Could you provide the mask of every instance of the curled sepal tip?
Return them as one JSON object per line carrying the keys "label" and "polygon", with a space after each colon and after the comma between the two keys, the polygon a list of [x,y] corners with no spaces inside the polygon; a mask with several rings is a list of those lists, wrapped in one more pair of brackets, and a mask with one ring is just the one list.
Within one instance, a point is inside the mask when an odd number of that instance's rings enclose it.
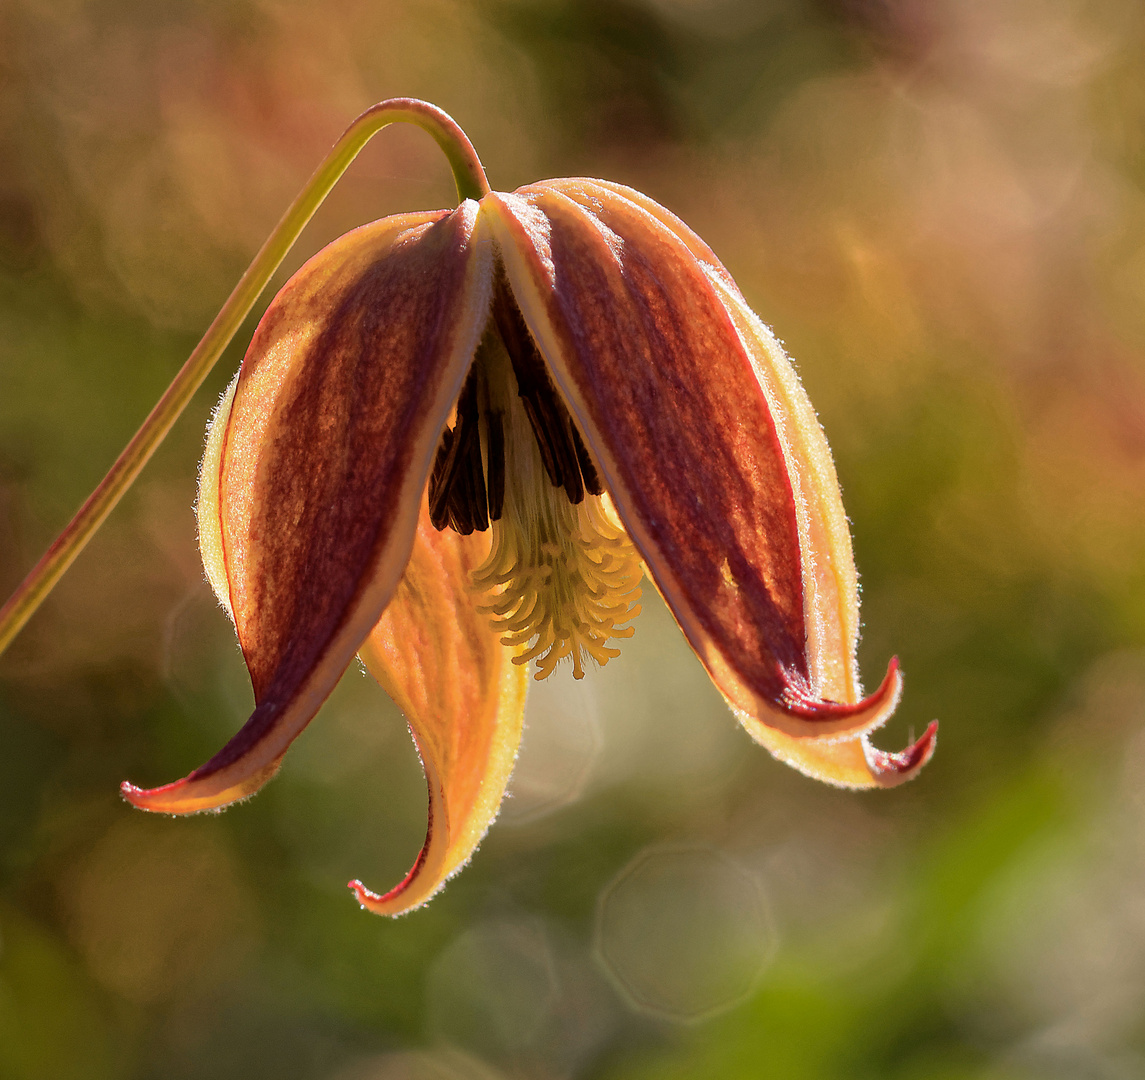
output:
{"label": "curled sepal tip", "polygon": [[868,765],[879,786],[892,787],[911,779],[932,757],[936,747],[938,722],[933,720],[928,726],[922,737],[901,752],[893,753],[879,750],[864,741],[863,746]]}
{"label": "curled sepal tip", "polygon": [[[899,663],[896,656],[889,662],[887,671],[879,687],[862,700],[852,703],[818,699],[810,695],[786,694],[777,702],[750,693],[735,678],[733,673],[727,673],[719,683],[747,729],[759,741],[755,728],[762,725],[781,734],[794,738],[833,741],[852,739],[868,734],[882,726],[894,712],[901,698],[903,681]],[[711,666],[718,669],[718,661]]]}
{"label": "curled sepal tip", "polygon": [[360,651],[364,664],[404,712],[421,758],[428,788],[428,822],[425,842],[411,870],[399,884],[382,895],[355,881],[349,884],[362,907],[378,914],[399,915],[425,903],[468,861],[498,812],[520,743],[527,685],[527,668],[512,661],[517,652],[502,645],[499,634],[479,612],[473,601],[471,575],[489,555],[488,533],[461,534],[434,529],[424,500],[412,554],[395,596]]}
{"label": "curled sepal tip", "polygon": [[236,777],[222,772],[199,777],[199,770],[178,781],[152,789],[144,789],[125,781],[120,786],[121,795],[136,808],[152,812],[182,815],[217,810],[253,795],[278,772],[282,759],[281,755],[268,764],[251,772]]}
{"label": "curled sepal tip", "polygon": [[933,755],[936,746],[938,723],[933,721],[920,738],[900,752],[892,753],[876,749],[865,735],[848,740],[834,741],[793,738],[759,724],[753,725],[741,715],[744,725],[755,740],[765,747],[777,758],[810,777],[842,788],[891,788],[913,779]]}

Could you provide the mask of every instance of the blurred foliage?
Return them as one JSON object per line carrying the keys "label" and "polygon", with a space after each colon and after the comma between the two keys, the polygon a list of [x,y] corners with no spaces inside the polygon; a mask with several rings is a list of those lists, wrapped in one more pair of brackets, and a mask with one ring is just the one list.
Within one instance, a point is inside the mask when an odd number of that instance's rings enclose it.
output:
{"label": "blurred foliage", "polygon": [[[821,788],[773,762],[743,736],[654,597],[620,659],[579,686],[563,675],[534,695],[513,798],[468,870],[425,910],[391,923],[360,913],[342,883],[359,874],[375,887],[396,882],[416,854],[424,827],[424,782],[400,717],[378,689],[353,670],[263,794],[221,817],[146,819],[117,799],[118,781],[168,781],[205,759],[245,718],[250,693],[232,632],[202,579],[194,538],[195,465],[207,414],[242,354],[239,341],[122,506],[0,664],[0,1079],[459,1078],[906,1080],[1130,1078],[1145,1074],[1145,77],[1145,27],[1132,0],[314,0],[0,0],[0,588],[12,589],[107,467],[179,365],[278,215],[343,126],[370,102],[400,93],[434,100],[465,126],[499,188],[551,175],[602,175],[648,191],[699,230],[789,346],[833,444],[864,578],[863,669],[873,674],[897,651],[908,675],[904,705],[879,742],[894,749],[936,715],[943,722],[937,758],[909,788],[863,796]],[[421,132],[390,129],[365,152],[302,238],[291,267],[348,227],[388,213],[450,203],[447,168]],[[680,1022],[680,995],[656,1003],[656,978],[695,970],[692,1022]],[[744,934],[774,936],[744,997]],[[727,867],[727,889],[696,885],[712,859]]]}

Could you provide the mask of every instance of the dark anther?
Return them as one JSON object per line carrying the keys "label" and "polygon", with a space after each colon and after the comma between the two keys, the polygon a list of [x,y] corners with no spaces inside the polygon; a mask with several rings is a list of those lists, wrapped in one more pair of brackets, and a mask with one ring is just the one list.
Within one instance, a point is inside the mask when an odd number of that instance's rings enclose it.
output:
{"label": "dark anther", "polygon": [[589,494],[595,496],[600,496],[604,490],[597,471],[589,455],[579,431],[573,424],[571,430],[576,456],[585,487]]}
{"label": "dark anther", "polygon": [[505,487],[505,464],[503,419],[501,411],[490,411],[487,417],[487,480],[488,512],[490,520],[495,521],[501,518],[503,511]]}
{"label": "dark anther", "polygon": [[485,479],[482,465],[477,423],[475,418],[466,428],[466,434],[471,444],[465,455],[464,468],[458,488],[465,505],[466,519],[472,530],[485,531],[489,524]]}
{"label": "dark anther", "polygon": [[431,475],[429,495],[431,523],[440,531],[448,525],[464,536],[476,530],[482,531],[488,527],[486,492],[481,460],[478,413],[476,369],[472,369],[458,399],[456,425],[452,431],[447,427],[443,433]]}
{"label": "dark anther", "polygon": [[438,531],[442,530],[449,524],[448,489],[444,487],[443,481],[449,469],[450,455],[455,441],[453,428],[445,427],[436,454],[429,484],[429,509],[431,522]]}
{"label": "dark anther", "polygon": [[[499,520],[503,514],[506,478],[504,418],[500,411],[485,412],[485,464],[482,460],[481,404],[487,397],[480,351],[459,395],[454,428],[444,428],[431,473],[429,485],[429,511],[432,524],[440,531],[448,526],[463,535],[487,529],[490,521]],[[578,430],[552,382],[543,359],[500,270],[496,283],[493,309],[495,326],[512,364],[520,400],[529,421],[547,476],[554,487],[563,488],[571,504],[582,503],[586,492],[599,496],[604,489]]]}
{"label": "dark anther", "polygon": [[553,385],[543,359],[512,296],[502,270],[496,280],[493,310],[495,323],[511,361],[521,400],[533,431],[545,470],[553,486],[564,488],[571,504],[578,504],[583,500],[587,478],[582,461],[588,464],[596,490],[589,486],[593,494],[600,494],[599,480],[586,454],[579,453],[584,449],[573,422]]}

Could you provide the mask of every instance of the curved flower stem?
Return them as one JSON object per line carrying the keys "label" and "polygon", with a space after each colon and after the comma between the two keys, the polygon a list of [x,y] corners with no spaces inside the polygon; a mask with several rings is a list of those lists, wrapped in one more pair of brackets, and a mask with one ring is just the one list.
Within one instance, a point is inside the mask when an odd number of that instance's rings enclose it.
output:
{"label": "curved flower stem", "polygon": [[427,131],[445,153],[453,172],[459,199],[480,199],[490,188],[477,154],[462,130],[445,112],[428,103],[410,98],[394,98],[377,104],[363,113],[349,126],[273,230],[193,352],[102,481],[0,611],[0,653],[9,645],[133,482],[224,351],[297,238],[342,174],[369,140],[383,128],[394,122],[411,122]]}

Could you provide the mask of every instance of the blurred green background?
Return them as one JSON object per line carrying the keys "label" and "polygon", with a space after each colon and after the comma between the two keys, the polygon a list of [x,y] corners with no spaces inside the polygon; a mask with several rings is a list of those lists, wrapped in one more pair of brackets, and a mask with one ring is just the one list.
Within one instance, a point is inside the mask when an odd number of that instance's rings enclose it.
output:
{"label": "blurred green background", "polygon": [[[425,784],[402,720],[377,687],[353,670],[265,791],[222,816],[149,818],[119,801],[117,783],[174,780],[209,756],[245,718],[251,696],[232,631],[201,576],[192,507],[204,421],[241,357],[248,326],[134,489],[0,664],[0,1079],[470,1080],[474,1078],[1012,1080],[1143,1077],[1145,1063],[1145,19],[1129,0],[0,0],[0,591],[8,594],[91,489],[181,363],[277,217],[344,126],[369,103],[396,94],[432,99],[464,125],[501,190],[547,176],[592,174],[634,185],[677,212],[708,240],[794,356],[835,451],[864,587],[863,669],[873,683],[896,652],[907,674],[905,701],[878,743],[891,750],[939,717],[940,750],[916,783],[888,793],[850,794],[820,786],[775,763],[740,731],[652,592],[620,659],[578,685],[563,671],[535,692],[512,798],[470,867],[426,909],[394,922],[361,913],[343,884],[353,876],[385,889],[410,865],[424,834]],[[285,272],[349,227],[392,212],[451,205],[449,170],[424,133],[391,127],[368,148],[307,230]]]}

